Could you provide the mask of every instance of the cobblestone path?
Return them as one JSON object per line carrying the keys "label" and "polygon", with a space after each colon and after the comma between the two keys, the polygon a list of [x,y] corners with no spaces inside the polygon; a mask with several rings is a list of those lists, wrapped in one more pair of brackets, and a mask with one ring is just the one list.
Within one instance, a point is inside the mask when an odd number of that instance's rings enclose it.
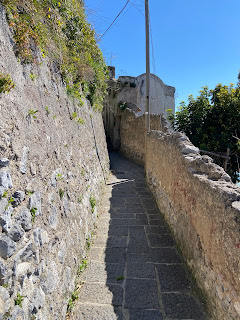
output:
{"label": "cobblestone path", "polygon": [[111,153],[111,164],[112,174],[108,182],[101,209],[93,242],[88,258],[89,264],[81,277],[82,284],[78,300],[72,314],[71,319],[106,320],[114,319],[127,320],[198,319],[196,320],[208,319],[204,312],[204,307],[197,297],[196,293],[197,289],[191,280],[191,277],[176,248],[174,240],[145,183],[143,168],[136,165],[117,154]]}

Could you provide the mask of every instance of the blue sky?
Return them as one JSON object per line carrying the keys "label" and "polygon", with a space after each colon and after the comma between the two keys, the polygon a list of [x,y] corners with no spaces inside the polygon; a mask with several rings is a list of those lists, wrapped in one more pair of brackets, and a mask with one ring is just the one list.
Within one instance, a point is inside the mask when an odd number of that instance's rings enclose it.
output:
{"label": "blue sky", "polygon": [[[176,87],[176,106],[181,100],[186,100],[189,94],[197,95],[202,86],[213,88],[219,83],[227,84],[237,82],[237,75],[240,68],[240,0],[171,0],[149,0],[154,56],[154,61],[151,54],[151,71],[161,78],[166,84]],[[116,75],[127,75],[136,76],[145,72],[145,35],[144,0],[131,0],[121,16],[101,40],[99,44],[107,63],[116,67]],[[102,35],[126,3],[126,0],[85,0],[89,20],[95,28],[98,35]]]}

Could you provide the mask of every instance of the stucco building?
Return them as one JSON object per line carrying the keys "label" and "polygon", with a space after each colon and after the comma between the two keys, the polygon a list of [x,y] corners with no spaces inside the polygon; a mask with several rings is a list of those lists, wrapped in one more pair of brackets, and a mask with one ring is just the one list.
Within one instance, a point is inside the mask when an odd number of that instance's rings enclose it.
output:
{"label": "stucco building", "polygon": [[[115,79],[115,68],[111,66],[109,69],[110,78],[109,83],[109,94],[106,100],[103,116],[106,131],[111,137],[112,143],[114,148],[117,149],[120,147],[119,131],[122,111],[126,108],[132,109],[136,114],[136,116],[142,116],[145,111],[146,89],[146,74],[143,74],[137,77],[125,76],[121,76],[117,79]],[[150,74],[150,114],[161,114],[167,116],[166,109],[172,109],[175,113],[175,100],[174,96],[175,92],[175,88],[164,84],[162,80],[154,74]]]}

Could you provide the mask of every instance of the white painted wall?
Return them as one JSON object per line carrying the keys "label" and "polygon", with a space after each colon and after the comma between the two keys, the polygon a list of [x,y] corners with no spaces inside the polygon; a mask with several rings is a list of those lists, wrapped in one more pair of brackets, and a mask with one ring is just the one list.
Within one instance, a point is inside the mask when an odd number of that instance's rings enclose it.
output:
{"label": "white painted wall", "polygon": [[[161,79],[152,73],[150,76],[150,110],[151,114],[164,114],[165,118],[167,116],[166,109],[172,109],[175,113],[175,97],[174,99],[175,88],[170,86],[165,85]],[[138,112],[136,116],[141,116],[145,111],[146,84],[145,80],[146,78],[146,74],[143,74],[137,77],[122,76],[117,79],[123,83],[136,83],[136,89],[128,86],[124,87],[119,94],[119,101],[124,101],[131,102],[137,105],[142,111]]]}

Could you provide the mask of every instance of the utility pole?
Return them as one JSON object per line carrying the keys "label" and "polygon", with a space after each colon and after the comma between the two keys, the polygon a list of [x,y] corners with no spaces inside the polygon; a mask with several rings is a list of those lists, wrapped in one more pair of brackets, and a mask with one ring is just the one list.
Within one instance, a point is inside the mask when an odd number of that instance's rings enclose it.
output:
{"label": "utility pole", "polygon": [[146,168],[147,148],[147,133],[150,132],[150,84],[150,63],[149,44],[149,7],[148,0],[145,0],[145,15],[146,43],[146,93],[145,112],[145,166]]}

